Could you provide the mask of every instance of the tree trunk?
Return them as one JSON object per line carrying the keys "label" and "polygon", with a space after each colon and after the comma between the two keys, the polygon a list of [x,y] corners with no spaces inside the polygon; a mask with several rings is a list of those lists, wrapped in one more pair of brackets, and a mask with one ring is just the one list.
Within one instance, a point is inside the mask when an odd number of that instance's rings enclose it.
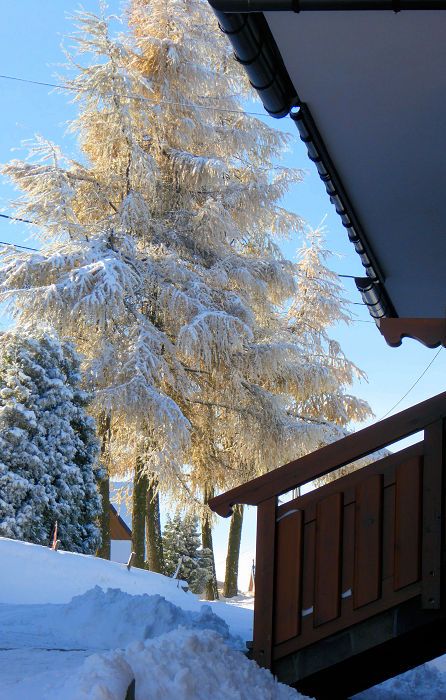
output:
{"label": "tree trunk", "polygon": [[143,472],[143,463],[141,459],[137,457],[133,483],[132,512],[132,551],[135,552],[134,566],[138,568],[144,568],[145,554],[145,527],[146,501],[148,486],[147,476]]}
{"label": "tree trunk", "polygon": [[111,555],[110,526],[110,486],[106,455],[110,432],[111,420],[111,414],[108,412],[104,412],[99,416],[98,423],[98,433],[101,445],[100,452],[100,463],[105,472],[105,476],[98,484],[101,497],[101,512],[99,518],[99,525],[101,532],[101,544],[96,552],[96,556],[109,560]]}
{"label": "tree trunk", "polygon": [[[212,529],[210,520],[208,517],[204,517],[201,522],[202,534],[202,548],[210,550],[212,559],[212,577],[205,586],[204,596],[206,600],[218,600],[219,596],[217,583],[212,536]],[[205,489],[204,494],[204,501],[207,505],[208,500],[213,497],[213,491],[210,489]]]}
{"label": "tree trunk", "polygon": [[161,528],[159,494],[156,488],[157,484],[154,478],[152,479],[147,491],[146,504],[146,565],[149,570],[159,573],[164,573],[164,561]]}
{"label": "tree trunk", "polygon": [[243,505],[238,505],[234,507],[230,525],[226,562],[225,579],[223,591],[223,596],[227,598],[233,597],[237,595],[238,591],[237,582],[238,584],[238,573],[240,548],[243,519]]}

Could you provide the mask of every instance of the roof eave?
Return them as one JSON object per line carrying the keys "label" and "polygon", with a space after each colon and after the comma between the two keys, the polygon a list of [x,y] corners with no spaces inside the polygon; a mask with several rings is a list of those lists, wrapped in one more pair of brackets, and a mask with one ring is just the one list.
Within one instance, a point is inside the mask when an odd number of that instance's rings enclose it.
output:
{"label": "roof eave", "polygon": [[[244,67],[252,85],[257,91],[267,112],[277,119],[290,114],[298,129],[300,137],[306,145],[309,157],[314,162],[328,194],[365,269],[367,285],[361,277],[355,282],[375,322],[384,317],[396,317],[397,313],[385,288],[385,279],[362,226],[316,126],[308,106],[301,101],[288,73],[274,38],[263,14],[251,8],[259,6],[248,0],[211,0],[211,4],[218,19],[221,30],[227,35],[234,49],[235,57]],[[278,4],[272,0],[268,0],[269,5],[274,5],[274,9],[288,9],[289,0],[279,0]],[[242,6],[247,8],[244,13],[224,12],[216,6],[228,8]],[[266,6],[267,0],[258,0]]]}

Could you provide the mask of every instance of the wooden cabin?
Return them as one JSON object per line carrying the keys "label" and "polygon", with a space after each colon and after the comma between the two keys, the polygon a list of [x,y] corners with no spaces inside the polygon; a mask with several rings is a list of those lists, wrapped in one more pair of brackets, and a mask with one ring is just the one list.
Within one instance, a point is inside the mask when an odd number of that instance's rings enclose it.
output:
{"label": "wooden cabin", "polygon": [[[365,270],[355,281],[359,294],[389,345],[398,347],[404,337],[414,338],[429,347],[446,346],[446,198],[444,194],[446,182],[446,2],[436,0],[208,0],[270,116],[292,118]],[[271,669],[279,679],[316,698],[342,699],[446,652],[446,572],[445,437],[446,392],[212,499],[209,506],[226,518],[235,503],[257,505],[257,559],[253,649],[256,662]],[[419,431],[423,437],[415,444],[301,496],[279,503],[280,496]]]}

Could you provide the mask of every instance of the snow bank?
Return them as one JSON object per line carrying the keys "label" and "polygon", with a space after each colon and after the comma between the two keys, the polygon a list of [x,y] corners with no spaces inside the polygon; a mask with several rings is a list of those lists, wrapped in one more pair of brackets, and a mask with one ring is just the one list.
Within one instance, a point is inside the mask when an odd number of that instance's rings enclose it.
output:
{"label": "snow bank", "polygon": [[238,651],[251,636],[252,611],[221,603],[204,605],[193,594],[186,594],[172,579],[133,568],[129,573],[125,566],[87,556],[53,551],[43,547],[0,538],[0,559],[2,574],[0,578],[0,700],[123,700],[130,681],[136,677],[136,700],[228,700],[295,700],[302,696],[277,682],[269,672],[260,668]]}
{"label": "snow bank", "polygon": [[[125,565],[90,556],[60,551],[55,552],[46,547],[0,537],[0,560],[1,564],[0,589],[0,603],[21,604],[68,603],[72,598],[98,586],[102,589],[119,589],[134,596],[140,596],[144,594],[161,596],[171,603],[185,610],[201,614],[203,603],[193,593],[185,593],[176,581],[162,575],[134,568],[128,571]],[[232,636],[239,637],[245,641],[252,639],[252,610],[218,602],[205,604],[228,624]],[[120,599],[119,605],[125,606],[124,599]]]}
{"label": "snow bank", "polygon": [[227,623],[213,612],[209,605],[202,605],[199,612],[184,610],[159,595],[130,595],[117,589],[108,589],[106,593],[98,586],[84,594],[75,597],[67,604],[11,605],[0,604],[0,648],[31,645],[38,648],[76,650],[81,649],[102,650],[125,647],[133,641],[154,638],[178,628],[213,630],[218,633],[227,644],[236,649],[245,650],[245,644],[241,638],[231,635]]}
{"label": "snow bank", "polygon": [[[66,700],[123,700],[127,687],[132,679],[136,678],[136,700],[228,700],[297,700],[304,697],[285,685],[279,684],[269,672],[261,668],[241,654],[227,647],[220,636],[211,631],[197,632],[180,629],[153,640],[131,644],[125,651],[89,657],[62,691],[61,696]],[[47,700],[57,700],[52,694]]]}

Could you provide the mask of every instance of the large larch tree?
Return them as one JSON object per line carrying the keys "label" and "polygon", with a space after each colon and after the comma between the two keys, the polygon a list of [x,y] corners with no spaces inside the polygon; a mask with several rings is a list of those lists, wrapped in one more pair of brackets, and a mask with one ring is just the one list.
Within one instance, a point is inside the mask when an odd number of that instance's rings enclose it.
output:
{"label": "large larch tree", "polygon": [[[243,111],[243,101],[251,90],[240,67],[233,58],[205,0],[131,0],[127,34],[112,37],[106,17],[82,12],[76,14],[77,31],[73,37],[79,55],[88,57],[82,66],[72,57],[74,76],[68,80],[80,110],[71,127],[77,136],[81,155],[77,160],[63,156],[59,148],[40,137],[32,147],[30,160],[13,160],[2,169],[23,192],[16,204],[17,216],[34,221],[42,244],[39,253],[3,250],[0,262],[1,291],[18,323],[32,328],[42,318],[73,340],[85,358],[87,385],[95,392],[95,411],[107,431],[108,449],[132,452],[135,468],[134,489],[161,489],[202,515],[204,547],[213,547],[206,500],[218,489],[229,487],[309,450],[336,433],[336,416],[323,414],[326,403],[310,397],[331,394],[334,386],[331,374],[305,347],[305,337],[298,327],[301,268],[283,257],[279,245],[282,236],[296,235],[302,228],[301,218],[281,206],[282,196],[302,173],[275,164],[290,138]],[[355,417],[366,410],[362,402],[344,396],[335,386],[343,414]],[[345,360],[339,347],[330,344],[331,364],[344,363],[343,383],[350,381],[355,368]],[[134,511],[133,530],[144,533],[144,517],[140,506]],[[320,408],[316,422],[309,408],[311,401]]]}

